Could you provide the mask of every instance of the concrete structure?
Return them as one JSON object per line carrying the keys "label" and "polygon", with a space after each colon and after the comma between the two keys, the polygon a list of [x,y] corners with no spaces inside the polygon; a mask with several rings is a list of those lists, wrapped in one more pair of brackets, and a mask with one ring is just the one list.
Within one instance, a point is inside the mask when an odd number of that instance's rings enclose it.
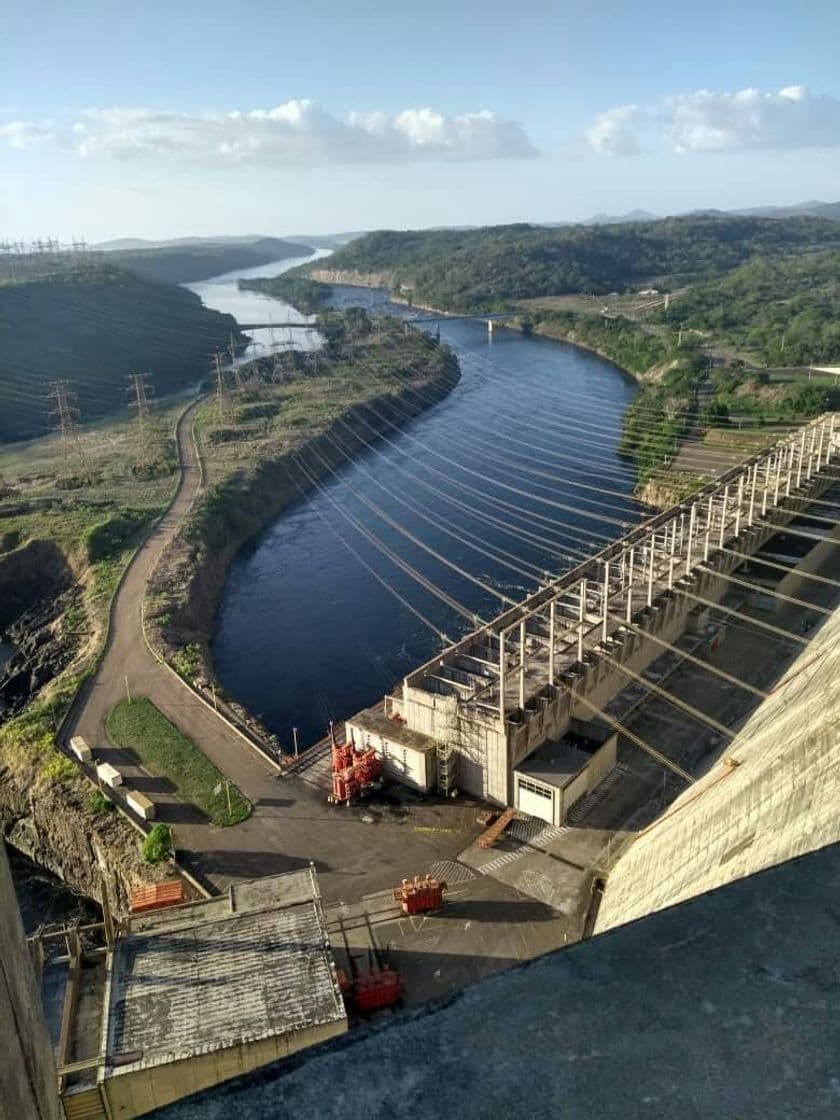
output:
{"label": "concrete structure", "polygon": [[155,816],[155,805],[153,801],[140,791],[134,790],[126,790],[125,795],[128,806],[143,820],[152,820]]}
{"label": "concrete structure", "polygon": [[118,769],[109,763],[99,763],[96,768],[97,777],[100,782],[112,788],[123,784],[123,777]]}
{"label": "concrete structure", "polygon": [[154,1120],[412,1120],[422,1117],[524,1120],[837,1120],[839,1099],[840,993],[837,983],[836,885],[840,878],[840,850],[833,846],[474,985],[436,1008],[425,1008],[311,1053],[296,1063],[282,1063],[157,1113]]}
{"label": "concrete structure", "polygon": [[70,740],[69,745],[71,750],[80,762],[87,763],[91,762],[93,756],[92,751],[82,736],[73,736]]}
{"label": "concrete structure", "polygon": [[14,1120],[58,1120],[59,1114],[56,1071],[49,1037],[43,1019],[38,989],[24,934],[4,844],[0,838],[0,1116]]}
{"label": "concrete structure", "polygon": [[514,769],[514,804],[516,808],[551,825],[563,825],[573,805],[593,790],[616,765],[618,735],[607,732],[601,744],[592,743],[592,752],[582,749],[567,738],[546,741]]}
{"label": "concrete structure", "polygon": [[691,615],[720,600],[730,585],[722,576],[732,573],[831,484],[830,466],[840,457],[840,428],[835,414],[825,414],[731,470],[676,507],[658,515],[453,646],[404,679],[401,698],[389,701],[388,714],[401,716],[407,728],[437,742],[439,754],[457,766],[455,785],[467,792],[505,806],[514,803],[514,769],[548,739],[561,739],[575,718],[592,719],[627,682],[622,665],[639,674],[661,653],[661,641],[673,642],[691,622]]}
{"label": "concrete structure", "polygon": [[725,752],[737,765],[718,763],[636,839],[610,872],[596,924],[598,932],[619,925],[823,846],[840,841],[840,609],[831,616],[770,695],[750,717]]}
{"label": "concrete structure", "polygon": [[378,756],[383,759],[383,773],[388,778],[422,791],[429,791],[435,783],[437,742],[430,737],[406,727],[404,723],[389,717],[380,709],[368,709],[345,722],[345,737],[359,748],[373,748]]}
{"label": "concrete structure", "polygon": [[[85,987],[78,990],[72,1038],[59,1069],[66,1118],[129,1120],[177,1099],[344,1032],[347,1022],[313,868],[306,869],[233,886],[223,895],[126,919],[112,947],[82,969]],[[60,962],[45,971],[45,1009],[52,1022],[67,1004],[66,992],[73,976]]]}

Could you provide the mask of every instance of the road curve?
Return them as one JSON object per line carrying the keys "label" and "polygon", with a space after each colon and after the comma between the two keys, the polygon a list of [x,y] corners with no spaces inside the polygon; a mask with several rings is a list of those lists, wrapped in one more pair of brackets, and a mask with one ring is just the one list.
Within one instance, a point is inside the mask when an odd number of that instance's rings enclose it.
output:
{"label": "road curve", "polygon": [[[357,897],[384,888],[446,855],[454,857],[466,841],[461,829],[473,833],[472,809],[451,810],[452,840],[442,844],[410,826],[414,811],[394,823],[383,821],[372,831],[355,810],[329,808],[324,792],[299,776],[283,777],[166,666],[155,659],[143,638],[141,610],[148,580],[164,548],[181,525],[201,487],[201,471],[191,431],[198,400],[183,412],[176,429],[181,467],[179,486],[169,509],[133,558],[113,602],[108,643],[97,673],[79,697],[63,735],[82,734],[101,760],[113,761],[124,775],[126,784],[147,793],[156,803],[157,819],[172,825],[180,863],[212,888],[221,889],[230,882],[293,870],[314,861],[325,898]],[[175,798],[167,781],[148,775],[108,744],[105,722],[113,705],[126,695],[126,680],[132,696],[147,696],[251,801],[255,809],[247,821],[230,828],[215,828],[193,807]],[[427,811],[418,807],[417,813],[424,822]]]}

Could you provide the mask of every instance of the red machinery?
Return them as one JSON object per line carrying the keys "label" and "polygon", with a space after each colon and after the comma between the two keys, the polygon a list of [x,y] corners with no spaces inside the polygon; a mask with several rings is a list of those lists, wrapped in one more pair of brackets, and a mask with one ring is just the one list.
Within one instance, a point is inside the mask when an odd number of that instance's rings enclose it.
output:
{"label": "red machinery", "polygon": [[361,973],[351,981],[342,970],[338,970],[339,985],[346,1001],[352,1004],[358,1013],[371,1013],[384,1008],[394,1006],[402,996],[404,986],[402,977],[392,969],[387,966],[381,969],[373,968],[369,973]]}
{"label": "red machinery", "polygon": [[427,875],[423,878],[415,876],[414,880],[403,879],[401,885],[393,890],[394,900],[400,903],[404,914],[409,915],[439,910],[443,905],[443,893],[447,887],[447,883],[433,878]]}
{"label": "red machinery", "polygon": [[353,743],[339,744],[336,739],[332,723],[330,729],[332,756],[332,791],[329,800],[331,804],[348,804],[357,798],[381,777],[382,769],[382,762],[373,749],[357,751]]}

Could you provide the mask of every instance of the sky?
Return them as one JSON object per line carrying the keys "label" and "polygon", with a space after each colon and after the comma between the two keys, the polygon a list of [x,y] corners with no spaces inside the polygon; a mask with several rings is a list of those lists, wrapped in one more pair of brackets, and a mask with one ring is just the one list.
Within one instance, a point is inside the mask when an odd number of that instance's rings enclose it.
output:
{"label": "sky", "polygon": [[642,208],[662,215],[711,206],[723,209],[840,198],[840,5],[834,0],[704,0],[703,4],[598,2],[427,0],[422,4],[329,0],[240,0],[236,5],[215,0],[73,0],[4,0],[0,10],[0,238],[157,238],[222,234],[313,234],[365,229],[569,220]]}

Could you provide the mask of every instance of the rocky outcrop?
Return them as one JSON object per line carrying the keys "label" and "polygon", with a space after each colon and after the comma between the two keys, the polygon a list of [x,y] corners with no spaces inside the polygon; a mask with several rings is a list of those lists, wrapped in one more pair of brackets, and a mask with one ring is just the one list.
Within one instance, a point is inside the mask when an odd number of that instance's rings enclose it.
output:
{"label": "rocky outcrop", "polygon": [[356,270],[342,270],[323,267],[311,269],[308,273],[311,279],[323,283],[330,284],[389,289],[393,286],[395,277],[393,271],[378,271],[364,272]]}
{"label": "rocky outcrop", "polygon": [[62,594],[75,583],[75,576],[60,548],[52,541],[35,539],[10,552],[0,555],[0,634],[4,631],[26,611],[38,604]]}
{"label": "rocky outcrop", "polygon": [[0,672],[0,716],[7,718],[18,713],[48,683],[70,666],[78,652],[80,644],[79,635],[64,623],[70,612],[82,614],[82,592],[80,587],[74,586],[61,594],[42,599],[18,617],[5,633],[15,652]]}
{"label": "rocky outcrop", "polygon": [[75,891],[100,902],[102,898],[101,860],[106,865],[114,903],[125,909],[131,886],[173,877],[173,867],[167,864],[152,866],[142,861],[140,834],[117,812],[93,812],[87,803],[93,788],[78,774],[63,780],[41,780],[36,766],[0,766],[0,832],[10,845],[59,878]]}

